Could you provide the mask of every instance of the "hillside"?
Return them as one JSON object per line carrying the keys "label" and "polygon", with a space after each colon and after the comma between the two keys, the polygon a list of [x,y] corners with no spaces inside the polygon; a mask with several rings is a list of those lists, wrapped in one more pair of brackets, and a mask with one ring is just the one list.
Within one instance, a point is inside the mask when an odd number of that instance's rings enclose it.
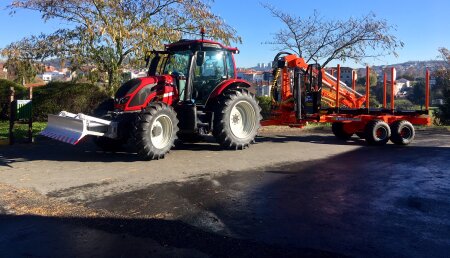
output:
{"label": "hillside", "polygon": [[[427,68],[431,71],[434,71],[441,68],[445,67],[446,63],[444,61],[432,60],[429,61],[410,61],[402,63],[390,65],[377,66],[373,66],[370,68],[380,76],[383,72],[383,68],[395,67],[397,74],[397,78],[401,78],[403,76],[414,78],[425,78],[425,72]],[[358,69],[358,76],[365,76],[365,68]]]}

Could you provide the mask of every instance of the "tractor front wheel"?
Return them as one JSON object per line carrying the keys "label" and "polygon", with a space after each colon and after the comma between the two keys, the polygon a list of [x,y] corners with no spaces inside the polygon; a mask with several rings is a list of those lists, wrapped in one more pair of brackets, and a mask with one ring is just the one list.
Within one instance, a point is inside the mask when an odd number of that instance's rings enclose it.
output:
{"label": "tractor front wheel", "polygon": [[147,108],[137,115],[134,123],[133,134],[134,141],[137,149],[138,155],[142,158],[147,160],[162,159],[170,150],[172,148],[177,137],[178,127],[178,121],[174,109],[166,104],[161,102],[156,102],[150,104]]}
{"label": "tractor front wheel", "polygon": [[261,114],[260,115],[261,109],[253,94],[244,89],[239,90],[228,90],[220,99],[218,108],[215,113],[214,118],[214,122],[213,135],[222,147],[229,149],[243,149],[253,142],[260,126]]}

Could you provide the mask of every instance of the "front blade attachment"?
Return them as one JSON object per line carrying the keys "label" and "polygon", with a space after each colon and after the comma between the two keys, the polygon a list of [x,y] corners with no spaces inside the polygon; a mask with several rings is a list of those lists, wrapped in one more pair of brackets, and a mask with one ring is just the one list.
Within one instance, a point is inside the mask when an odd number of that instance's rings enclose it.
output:
{"label": "front blade attachment", "polygon": [[75,114],[63,111],[56,115],[48,114],[48,122],[47,126],[40,134],[56,140],[74,145],[87,135],[104,136],[112,138],[117,137],[116,128],[111,121],[106,120],[81,114]]}

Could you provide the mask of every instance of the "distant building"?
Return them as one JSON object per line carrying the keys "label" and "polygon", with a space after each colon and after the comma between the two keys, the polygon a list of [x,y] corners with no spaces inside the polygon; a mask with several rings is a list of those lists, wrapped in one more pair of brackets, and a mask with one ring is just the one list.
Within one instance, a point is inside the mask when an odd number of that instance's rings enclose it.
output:
{"label": "distant building", "polygon": [[401,87],[409,87],[407,88],[411,87],[411,82],[409,80],[402,78],[398,80],[397,79],[396,83],[401,85]]}
{"label": "distant building", "polygon": [[270,96],[271,87],[272,87],[270,83],[268,82],[260,82],[255,85],[255,87],[256,93],[255,91],[256,96],[260,97],[261,96]]}
{"label": "distant building", "polygon": [[[351,86],[352,84],[352,74],[353,72],[357,72],[357,70],[350,67],[341,67],[340,70],[341,70],[340,79],[343,82],[348,86]],[[330,74],[335,77],[337,77],[337,67],[331,67],[333,68],[328,68],[327,71]]]}
{"label": "distant building", "polygon": [[431,104],[434,106],[444,105],[445,103],[444,99],[433,99]]}
{"label": "distant building", "polygon": [[38,77],[42,79],[44,82],[57,81],[62,81],[66,80],[66,73],[60,72],[56,70],[50,72],[46,72],[42,74],[38,75]]}
{"label": "distant building", "polygon": [[273,76],[272,72],[263,72],[263,81],[271,81],[269,82],[273,81]]}
{"label": "distant building", "polygon": [[263,81],[264,79],[264,72],[258,71],[256,71],[252,69],[238,69],[237,73],[237,77],[250,82],[256,82]]}

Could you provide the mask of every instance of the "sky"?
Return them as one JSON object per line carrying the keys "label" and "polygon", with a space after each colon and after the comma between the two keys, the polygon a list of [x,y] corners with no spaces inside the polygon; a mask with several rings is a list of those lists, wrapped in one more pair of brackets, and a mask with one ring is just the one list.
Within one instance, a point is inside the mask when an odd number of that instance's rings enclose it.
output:
{"label": "sky", "polygon": [[[238,35],[242,37],[243,44],[232,44],[240,49],[240,54],[236,56],[237,67],[251,67],[261,62],[269,63],[278,51],[271,46],[263,43],[271,40],[275,32],[284,27],[282,23],[272,16],[269,11],[262,7],[261,2],[270,4],[281,10],[300,17],[308,17],[316,10],[327,19],[347,19],[351,17],[360,17],[371,12],[375,13],[378,18],[387,20],[389,24],[396,26],[396,31],[391,32],[399,39],[405,43],[404,47],[398,51],[400,57],[389,56],[378,59],[366,59],[363,64],[357,64],[350,62],[341,65],[356,67],[361,67],[365,65],[383,65],[420,60],[432,60],[437,59],[439,46],[450,48],[450,0],[433,0],[425,1],[421,0],[397,1],[393,0],[365,1],[348,0],[344,1],[331,1],[327,0],[317,1],[291,0],[215,0],[212,5],[213,12],[220,16],[230,25],[236,29]],[[62,24],[58,21],[43,21],[39,13],[33,11],[19,10],[13,15],[5,8],[12,0],[0,0],[0,49],[12,42],[33,34],[49,33],[67,24]]]}

